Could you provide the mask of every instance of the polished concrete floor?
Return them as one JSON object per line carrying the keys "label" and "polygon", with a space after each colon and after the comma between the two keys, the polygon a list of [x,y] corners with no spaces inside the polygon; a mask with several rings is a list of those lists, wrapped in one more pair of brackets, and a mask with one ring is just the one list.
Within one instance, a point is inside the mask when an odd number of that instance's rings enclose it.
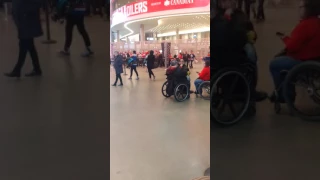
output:
{"label": "polished concrete floor", "polygon": [[[320,143],[318,139],[320,136],[320,123],[316,122],[307,122],[287,114],[286,108],[281,115],[276,115],[273,110],[273,105],[267,101],[258,104],[257,114],[255,118],[244,120],[234,126],[227,128],[212,126],[211,131],[211,175],[213,179],[218,180],[299,180],[304,179],[311,180],[315,180],[319,179],[318,170],[320,167],[319,161],[320,157],[319,151],[320,147]],[[275,36],[275,32],[280,31],[289,33],[298,22],[298,6],[294,7],[285,7],[269,9],[266,12],[267,19],[265,23],[257,24],[256,28],[258,35],[257,49],[259,57],[259,89],[265,90],[271,92],[273,87],[268,69],[268,65],[273,56],[283,48],[282,42]]]}
{"label": "polished concrete floor", "polygon": [[[52,37],[59,43],[51,45],[44,45],[40,42],[44,37],[38,38],[36,42],[43,71],[43,78],[22,78],[21,80],[9,79],[1,75],[5,72],[11,71],[17,59],[18,45],[16,31],[11,19],[4,20],[4,15],[0,13],[0,123],[0,180],[90,180],[108,180],[109,162],[109,147],[108,143],[109,125],[109,116],[108,112],[109,104],[109,67],[108,62],[109,52],[109,39],[108,24],[97,18],[94,18],[88,22],[88,30],[91,36],[94,49],[96,53],[93,57],[88,59],[79,57],[85,47],[75,28],[74,41],[71,49],[72,53],[71,58],[58,57],[57,52],[63,47],[64,35],[64,26],[59,24],[52,24]],[[29,56],[22,72],[31,71],[31,64]]]}
{"label": "polished concrete floor", "polygon": [[[189,180],[201,176],[210,164],[210,138],[209,101],[191,96],[190,100],[180,103],[175,101],[174,97],[166,98],[161,95],[161,87],[166,80],[164,68],[158,68],[154,70],[156,77],[155,81],[149,79],[146,68],[138,68],[140,80],[135,80],[135,73],[132,80],[128,80],[128,76],[123,76],[124,82],[124,87],[111,87],[110,94],[110,115],[110,148],[111,167],[110,171],[112,180],[176,180]],[[192,69],[192,80],[196,78],[196,72],[201,70],[203,64],[196,64],[194,69]],[[111,69],[111,81],[114,81],[114,69]]]}

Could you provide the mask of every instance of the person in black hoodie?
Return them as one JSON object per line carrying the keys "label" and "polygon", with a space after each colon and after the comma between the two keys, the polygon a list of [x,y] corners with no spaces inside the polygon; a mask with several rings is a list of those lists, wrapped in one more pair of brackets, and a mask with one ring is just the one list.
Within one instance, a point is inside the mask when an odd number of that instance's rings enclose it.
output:
{"label": "person in black hoodie", "polygon": [[12,10],[14,22],[17,28],[19,41],[19,54],[18,61],[13,70],[9,73],[3,74],[8,77],[21,77],[21,70],[25,62],[26,56],[29,51],[32,60],[33,70],[25,76],[41,76],[42,72],[40,66],[38,55],[36,48],[34,44],[34,38],[42,36],[43,32],[40,20],[40,9],[42,6],[42,0],[12,0]]}
{"label": "person in black hoodie", "polygon": [[147,62],[147,66],[150,80],[151,80],[151,76],[153,76],[154,81],[155,80],[155,76],[152,70],[154,68],[154,64],[155,60],[154,52],[152,49],[149,53],[149,54],[146,60]]}

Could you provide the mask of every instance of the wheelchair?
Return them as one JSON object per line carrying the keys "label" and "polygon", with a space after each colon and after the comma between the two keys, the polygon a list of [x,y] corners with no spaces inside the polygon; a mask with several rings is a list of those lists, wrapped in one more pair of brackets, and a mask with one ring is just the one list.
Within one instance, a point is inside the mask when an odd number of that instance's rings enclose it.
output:
{"label": "wheelchair", "polygon": [[[312,121],[316,121],[320,120],[320,61],[306,61],[308,62],[303,62],[297,65],[288,71],[282,71],[281,75],[283,82],[278,89],[273,92],[275,92],[274,109],[277,114],[279,114],[281,110],[281,104],[286,104],[291,114],[296,116],[302,119]],[[300,99],[297,95],[301,95]]]}
{"label": "wheelchair", "polygon": [[186,82],[189,80],[185,80],[179,79],[177,78],[172,75],[167,75],[167,81],[165,82],[164,83],[162,87],[162,95],[167,98],[172,96],[173,95],[177,102],[182,102],[190,98],[190,86],[189,82]]}
{"label": "wheelchair", "polygon": [[254,64],[248,63],[244,63],[239,65],[236,67],[229,67],[223,68],[219,70],[213,70],[213,75],[211,83],[211,116],[214,122],[224,126],[234,125],[247,115],[256,114],[255,104],[254,93],[257,76],[256,75],[256,68]]}
{"label": "wheelchair", "polygon": [[198,88],[197,91],[200,94],[197,94],[198,97],[198,95],[202,98],[206,100],[210,100],[211,91],[210,90],[210,81],[205,81],[201,83]]}

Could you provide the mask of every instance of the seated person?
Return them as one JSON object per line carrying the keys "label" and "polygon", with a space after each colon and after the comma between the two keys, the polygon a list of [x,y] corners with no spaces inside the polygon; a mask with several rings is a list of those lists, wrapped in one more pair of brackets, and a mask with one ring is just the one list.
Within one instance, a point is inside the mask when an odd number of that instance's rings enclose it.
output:
{"label": "seated person", "polygon": [[[220,9],[210,23],[213,27],[211,29],[211,38],[215,40],[210,42],[210,46],[212,53],[210,58],[213,64],[212,67],[213,74],[220,69],[227,67],[233,66],[238,66],[247,62],[250,62],[247,54],[245,48],[248,42],[248,29],[247,25],[248,21],[244,18],[244,13],[240,10],[236,9],[236,4],[235,0],[222,0],[220,5],[224,9]],[[256,91],[253,96],[256,101],[260,101],[266,99],[267,94],[263,92],[258,92]],[[256,83],[252,83],[254,91],[256,87]],[[255,76],[257,76],[257,72],[254,72]],[[254,78],[257,79],[257,77]]]}
{"label": "seated person", "polygon": [[199,76],[194,82],[194,84],[196,89],[195,93],[197,94],[200,93],[198,87],[199,89],[200,84],[205,81],[210,81],[210,61],[205,61],[205,65],[201,72],[200,71]]}
{"label": "seated person", "polygon": [[169,75],[173,75],[173,74],[177,68],[178,66],[178,62],[174,60],[173,59],[170,63],[170,66],[167,68],[166,73],[167,77]]}
{"label": "seated person", "polygon": [[[320,59],[320,53],[319,49],[320,45],[320,20],[318,16],[320,15],[320,5],[319,0],[304,0],[300,2],[301,15],[301,20],[299,24],[295,27],[290,36],[285,36],[279,32],[278,35],[284,41],[286,51],[284,55],[276,57],[271,61],[269,66],[275,88],[280,91],[281,91],[280,87],[284,79],[281,76],[281,71],[287,70],[288,71],[292,69],[295,66],[304,61]],[[275,100],[275,94],[272,94],[270,99],[273,101]],[[280,97],[280,101],[284,101],[282,97]],[[283,93],[279,92],[280,96]]]}

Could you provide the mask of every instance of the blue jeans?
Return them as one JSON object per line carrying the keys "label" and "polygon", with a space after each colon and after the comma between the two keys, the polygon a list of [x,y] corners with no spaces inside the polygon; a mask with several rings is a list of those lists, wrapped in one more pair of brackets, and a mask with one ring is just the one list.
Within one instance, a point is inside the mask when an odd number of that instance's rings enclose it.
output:
{"label": "blue jeans", "polygon": [[292,69],[292,68],[302,62],[287,56],[278,56],[280,57],[276,57],[275,59],[271,61],[269,66],[270,72],[272,76],[275,87],[277,89],[279,88],[284,79],[281,76],[281,71],[287,70],[288,71]]}
{"label": "blue jeans", "polygon": [[204,82],[204,81],[200,79],[196,79],[194,82],[194,83],[196,90],[197,92],[198,90],[198,89],[201,83]]}
{"label": "blue jeans", "polygon": [[255,64],[257,63],[257,56],[255,48],[253,44],[249,43],[247,43],[244,47],[244,49],[248,58],[250,61],[251,62]]}

